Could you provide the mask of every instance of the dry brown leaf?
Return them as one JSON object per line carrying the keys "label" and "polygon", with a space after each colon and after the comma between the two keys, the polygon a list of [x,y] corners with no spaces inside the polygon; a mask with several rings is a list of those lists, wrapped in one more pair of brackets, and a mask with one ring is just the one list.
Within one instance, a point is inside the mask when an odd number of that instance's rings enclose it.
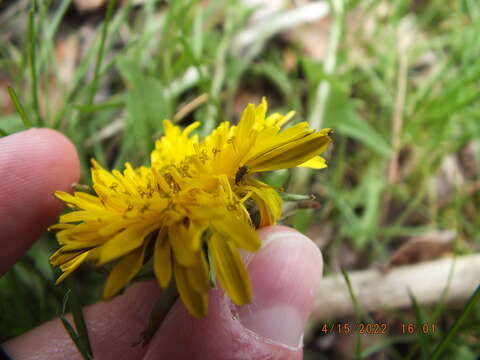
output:
{"label": "dry brown leaf", "polygon": [[8,115],[12,113],[14,111],[14,107],[12,103],[7,89],[8,89],[9,84],[11,87],[11,81],[7,78],[0,77],[0,114],[4,115]]}
{"label": "dry brown leaf", "polygon": [[330,17],[323,18],[324,19],[297,27],[292,31],[286,33],[286,38],[295,43],[299,43],[302,47],[305,54],[315,59],[320,61],[324,60],[328,43],[331,21]]}
{"label": "dry brown leaf", "polygon": [[74,78],[76,67],[77,62],[79,59],[79,40],[77,35],[73,34],[66,38],[58,41],[56,45],[55,51],[57,64],[57,74],[61,83],[64,84],[69,84]]}
{"label": "dry brown leaf", "polygon": [[260,93],[256,92],[252,92],[248,90],[244,89],[246,90],[241,90],[237,95],[234,100],[234,112],[235,116],[239,119],[245,107],[245,104],[251,103],[258,104],[261,102],[262,96]]}
{"label": "dry brown leaf", "polygon": [[329,250],[330,263],[332,272],[340,272],[341,268],[349,269],[353,269],[366,266],[364,263],[364,258],[360,252],[350,244],[345,243],[347,242],[343,242],[339,244],[336,250],[334,245]]}
{"label": "dry brown leaf", "polygon": [[436,175],[432,180],[433,184],[432,189],[436,189],[434,196],[438,199],[438,203],[441,205],[449,203],[456,189],[463,188],[465,185],[465,179],[461,169],[461,166],[457,157],[453,155],[449,155],[444,158]]}
{"label": "dry brown leaf", "polygon": [[476,140],[470,142],[460,151],[459,156],[462,171],[467,179],[473,179],[477,178],[477,177],[480,172],[477,164],[479,164],[479,158],[478,154],[480,154],[480,141]]}
{"label": "dry brown leaf", "polygon": [[107,0],[74,0],[74,3],[77,9],[81,12],[87,12],[95,10],[99,8],[105,4]]}
{"label": "dry brown leaf", "polygon": [[308,235],[312,240],[320,249],[324,249],[333,239],[333,226],[326,224],[322,224],[312,223],[308,229]]}
{"label": "dry brown leaf", "polygon": [[72,34],[67,37],[57,40],[55,47],[55,65],[48,79],[48,102],[45,98],[46,94],[42,89],[39,93],[40,112],[44,117],[47,113],[45,106],[48,103],[49,110],[55,112],[63,106],[65,98],[65,90],[73,81],[76,68],[80,55],[78,35]]}
{"label": "dry brown leaf", "polygon": [[285,71],[289,73],[293,71],[297,66],[298,61],[298,57],[296,53],[292,50],[288,48],[283,52],[283,62],[282,66],[285,70]]}
{"label": "dry brown leaf", "polygon": [[452,250],[453,242],[456,236],[456,232],[453,230],[444,230],[442,231],[435,231],[411,238],[393,253],[388,263],[388,266],[405,265],[439,258]]}

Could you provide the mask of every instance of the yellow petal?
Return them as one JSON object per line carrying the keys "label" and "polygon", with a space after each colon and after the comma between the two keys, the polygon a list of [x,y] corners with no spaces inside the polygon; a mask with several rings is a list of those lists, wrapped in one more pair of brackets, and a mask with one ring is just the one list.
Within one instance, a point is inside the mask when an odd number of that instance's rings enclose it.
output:
{"label": "yellow petal", "polygon": [[178,291],[183,303],[187,309],[194,317],[198,318],[202,318],[207,315],[208,307],[208,300],[207,293],[198,293],[189,281],[187,274],[187,269],[180,265],[175,262],[174,269],[176,284]]}
{"label": "yellow petal", "polygon": [[63,248],[56,250],[49,258],[51,264],[55,266],[61,266],[75,258],[83,253],[84,252],[80,250],[78,251],[67,252],[63,252]]}
{"label": "yellow petal", "polygon": [[323,132],[317,132],[309,135],[268,152],[262,155],[257,158],[246,163],[249,168],[251,173],[256,172],[277,170],[279,169],[295,167],[314,157],[326,149],[331,140],[329,136],[322,133]]}
{"label": "yellow petal", "polygon": [[95,191],[101,199],[107,210],[113,210],[119,213],[122,213],[127,210],[128,206],[126,200],[127,200],[125,195],[111,189],[98,183],[94,183],[93,187]]}
{"label": "yellow petal", "polygon": [[99,245],[92,242],[87,243],[79,241],[69,242],[58,250],[50,257],[50,261],[53,265],[57,266],[61,266],[68,261],[74,257],[86,251],[91,251],[95,246]]}
{"label": "yellow petal", "polygon": [[260,124],[263,126],[265,122],[265,119],[266,113],[268,109],[268,105],[265,97],[262,97],[261,103],[256,107],[255,112],[255,124]]}
{"label": "yellow petal", "polygon": [[205,231],[208,227],[208,223],[205,222],[195,221],[192,220],[190,223],[190,236],[192,237],[191,242],[193,251],[197,251],[201,250],[202,241],[202,237]]}
{"label": "yellow petal", "polygon": [[185,136],[189,136],[191,133],[193,131],[199,127],[201,122],[197,121],[189,125],[184,129],[183,134]]}
{"label": "yellow petal", "polygon": [[121,230],[128,228],[134,220],[128,219],[130,220],[126,220],[121,217],[115,217],[117,218],[113,219],[98,230],[98,234],[103,237],[110,237],[116,234],[117,233]]}
{"label": "yellow petal", "polygon": [[84,247],[93,246],[97,246],[105,240],[98,234],[99,229],[105,224],[97,222],[95,223],[82,223],[77,225],[71,224],[70,228],[63,229],[56,234],[59,244],[82,243]]}
{"label": "yellow petal", "polygon": [[281,215],[282,207],[282,200],[275,189],[255,179],[248,179],[247,184],[241,187],[247,191],[251,191],[253,200],[254,200],[260,211],[261,218],[260,227],[263,227],[275,224]]}
{"label": "yellow petal", "polygon": [[54,194],[57,198],[66,203],[71,207],[74,206],[81,209],[86,210],[94,210],[98,211],[103,209],[103,206],[100,200],[96,197],[86,193],[79,192],[75,192],[74,195],[61,191],[56,191]]}
{"label": "yellow petal", "polygon": [[145,242],[145,245],[126,256],[113,268],[108,277],[104,287],[102,297],[105,299],[109,299],[115,295],[138,273],[142,266],[147,245]]}
{"label": "yellow petal", "polygon": [[88,256],[89,252],[87,251],[70,260],[70,261],[62,265],[61,270],[62,268],[63,274],[56,280],[55,284],[58,285],[68,276],[80,266],[86,258]]}
{"label": "yellow petal", "polygon": [[169,285],[172,275],[171,247],[164,231],[161,230],[160,229],[156,239],[154,251],[154,269],[155,275],[159,283],[161,288],[165,288]]}
{"label": "yellow petal", "polygon": [[271,114],[265,121],[267,126],[274,126],[278,128],[280,128],[291,119],[295,116],[295,111],[291,111],[285,115],[282,115],[278,113]]}
{"label": "yellow petal", "polygon": [[92,222],[100,220],[99,219],[98,214],[97,214],[93,212],[84,210],[79,210],[81,211],[74,211],[60,216],[59,221],[63,223],[77,222],[88,221]]}
{"label": "yellow petal", "polygon": [[125,193],[132,196],[138,195],[138,193],[136,190],[135,184],[131,181],[119,171],[117,170],[112,170],[112,173],[118,183],[120,183],[124,190],[122,191]]}
{"label": "yellow petal", "polygon": [[325,159],[319,156],[317,156],[297,166],[300,167],[305,167],[315,169],[322,169],[327,167],[327,165]]}
{"label": "yellow petal", "polygon": [[94,206],[101,209],[102,210],[104,207],[101,201],[98,197],[88,193],[80,192],[74,192],[74,196],[80,201],[87,206],[93,207]]}
{"label": "yellow petal", "polygon": [[124,187],[120,183],[112,174],[101,167],[96,160],[92,159],[91,161],[92,165],[91,174],[92,172],[92,179],[94,184],[99,184],[112,190],[116,192],[121,192],[125,191]]}
{"label": "yellow petal", "polygon": [[313,133],[313,130],[309,129],[307,122],[301,122],[279,133],[277,127],[273,127],[267,128],[260,133],[259,138],[262,140],[258,142],[249,151],[246,157],[246,162],[249,163],[274,150],[299,140]]}
{"label": "yellow petal", "polygon": [[234,242],[236,246],[251,252],[257,251],[261,247],[261,242],[253,227],[249,224],[239,220],[233,215],[228,214],[222,218],[211,220],[215,231]]}
{"label": "yellow petal", "polygon": [[209,291],[210,285],[208,264],[206,260],[203,251],[199,255],[201,260],[195,265],[191,267],[186,268],[186,271],[189,283],[194,287],[196,291],[200,293],[205,293]]}
{"label": "yellow petal", "polygon": [[77,225],[65,223],[58,223],[53,225],[48,228],[48,231],[56,231],[61,230],[70,229],[76,226]]}
{"label": "yellow petal", "polygon": [[188,225],[182,222],[178,222],[168,227],[168,236],[170,244],[173,250],[174,256],[178,263],[184,266],[191,266],[195,264],[199,261],[198,255],[198,251],[193,250],[194,247],[192,243],[194,234],[192,234]]}
{"label": "yellow petal", "polygon": [[255,120],[255,107],[253,104],[249,104],[243,112],[241,118],[237,127],[237,137],[240,141],[244,140],[243,141],[249,137],[250,132],[253,127]]}
{"label": "yellow petal", "polygon": [[238,305],[243,305],[251,301],[252,295],[251,283],[243,262],[238,251],[233,242],[222,236],[220,234],[214,233],[210,239],[209,244],[209,251],[211,251],[217,276],[222,286],[234,303]]}
{"label": "yellow petal", "polygon": [[133,225],[115,236],[104,244],[91,251],[94,252],[94,258],[98,259],[96,264],[102,265],[128,254],[139,247],[144,243],[145,237],[155,230],[158,224],[150,225],[139,224],[141,225]]}
{"label": "yellow petal", "polygon": [[155,184],[160,191],[166,194],[168,194],[171,192],[171,188],[169,184],[166,181],[164,177],[157,168],[153,168],[152,171],[153,175],[153,179],[155,182]]}

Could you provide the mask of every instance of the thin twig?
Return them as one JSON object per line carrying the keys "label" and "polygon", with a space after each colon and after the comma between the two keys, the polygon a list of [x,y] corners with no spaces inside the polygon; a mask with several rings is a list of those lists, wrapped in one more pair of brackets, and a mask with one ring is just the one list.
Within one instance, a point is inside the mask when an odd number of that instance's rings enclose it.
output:
{"label": "thin twig", "polygon": [[189,114],[200,106],[207,102],[209,97],[208,93],[205,93],[198,96],[191,101],[185,105],[174,115],[174,119],[173,119],[175,123],[180,121]]}
{"label": "thin twig", "polygon": [[[461,303],[466,301],[478,285],[480,277],[480,253],[456,258],[445,258],[413,265],[398,266],[385,273],[376,269],[350,272],[349,277],[359,305],[364,311],[371,312],[380,310],[405,308],[411,305],[409,290],[414,294],[419,304],[427,305],[436,303],[445,297],[445,303]],[[317,320],[324,319],[339,318],[353,315],[354,311],[348,289],[345,284],[343,277],[339,274],[326,276],[322,281],[319,288],[312,317]],[[445,296],[444,291],[448,285],[448,292]]]}

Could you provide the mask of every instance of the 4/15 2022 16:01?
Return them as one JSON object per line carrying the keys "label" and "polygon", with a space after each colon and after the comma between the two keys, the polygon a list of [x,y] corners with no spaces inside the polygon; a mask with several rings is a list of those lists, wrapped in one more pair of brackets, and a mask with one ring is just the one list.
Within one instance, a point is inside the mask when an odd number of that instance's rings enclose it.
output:
{"label": "4/15 2022 16:01", "polygon": [[351,333],[365,335],[387,335],[390,330],[398,331],[404,334],[412,334],[420,332],[427,334],[434,334],[436,330],[436,324],[432,323],[433,324],[426,323],[422,324],[408,323],[401,323],[394,327],[397,329],[393,329],[386,323],[350,323],[347,322],[343,323],[323,323],[321,327],[321,331],[324,335],[336,333],[337,334],[343,334],[347,335]]}

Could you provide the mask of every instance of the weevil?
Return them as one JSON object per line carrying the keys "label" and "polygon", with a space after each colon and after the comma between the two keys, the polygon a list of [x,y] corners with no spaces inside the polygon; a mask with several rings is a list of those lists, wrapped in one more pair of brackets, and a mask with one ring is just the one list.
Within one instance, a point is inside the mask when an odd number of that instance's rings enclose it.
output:
{"label": "weevil", "polygon": [[235,176],[235,183],[237,184],[243,180],[243,179],[247,174],[249,170],[249,167],[246,165],[242,165],[238,170]]}

